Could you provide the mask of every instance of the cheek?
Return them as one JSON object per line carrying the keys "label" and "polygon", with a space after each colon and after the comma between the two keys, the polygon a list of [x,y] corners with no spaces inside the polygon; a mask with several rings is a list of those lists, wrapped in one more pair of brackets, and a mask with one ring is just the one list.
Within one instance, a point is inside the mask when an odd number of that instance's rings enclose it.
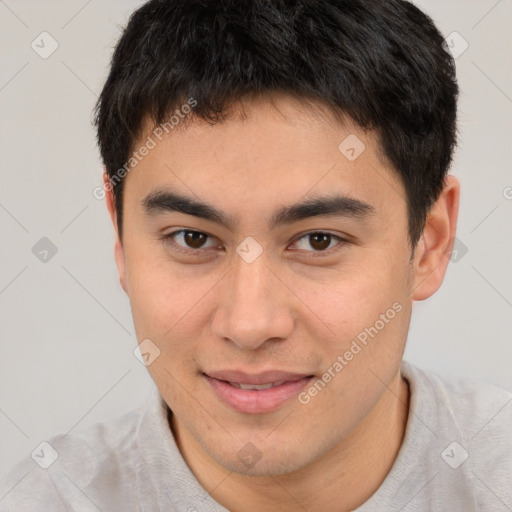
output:
{"label": "cheek", "polygon": [[207,298],[220,277],[214,272],[198,272],[198,267],[178,265],[161,256],[156,257],[145,253],[133,254],[127,262],[127,278],[129,282],[131,310],[138,339],[150,338],[156,341],[163,350],[167,350],[173,339],[181,339],[180,348],[188,345],[187,338],[193,339],[197,338],[197,331],[205,321]]}
{"label": "cheek", "polygon": [[368,258],[340,274],[327,279],[323,286],[310,287],[307,303],[330,329],[321,331],[329,333],[322,341],[322,348],[325,352],[324,362],[327,371],[342,356],[343,370],[338,364],[336,375],[345,375],[336,381],[348,390],[356,382],[361,382],[361,375],[368,373],[368,367],[383,372],[383,378],[389,377],[388,370],[396,367],[403,353],[410,316],[411,305],[408,296],[406,264],[393,258],[387,258],[385,262],[377,257],[372,261]]}
{"label": "cheek", "polygon": [[[406,282],[407,278],[402,267],[394,264],[372,263],[367,260],[356,267],[331,275],[321,283],[297,285],[300,290],[306,304],[337,334],[344,338],[357,334],[357,330],[372,325],[388,310],[397,302],[403,305],[407,292]],[[390,317],[395,313],[391,310]]]}

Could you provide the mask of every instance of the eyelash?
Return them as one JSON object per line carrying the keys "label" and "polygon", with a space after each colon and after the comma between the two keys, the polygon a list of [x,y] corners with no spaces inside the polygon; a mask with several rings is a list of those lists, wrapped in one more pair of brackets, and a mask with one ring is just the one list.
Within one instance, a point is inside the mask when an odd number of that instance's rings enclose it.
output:
{"label": "eyelash", "polygon": [[[177,235],[183,233],[193,233],[205,235],[211,239],[212,237],[206,233],[190,229],[181,229],[164,235],[160,238],[165,242],[171,242],[175,251],[187,255],[199,256],[204,252],[214,248],[214,247],[206,249],[187,249],[175,243],[172,239]],[[306,251],[314,254],[307,257],[321,257],[326,254],[329,255],[341,249],[344,244],[349,243],[349,241],[337,235],[335,235],[329,232],[319,231],[311,231],[301,235],[296,240],[297,242],[312,235],[327,235],[338,240],[338,244],[329,249],[321,251]]]}

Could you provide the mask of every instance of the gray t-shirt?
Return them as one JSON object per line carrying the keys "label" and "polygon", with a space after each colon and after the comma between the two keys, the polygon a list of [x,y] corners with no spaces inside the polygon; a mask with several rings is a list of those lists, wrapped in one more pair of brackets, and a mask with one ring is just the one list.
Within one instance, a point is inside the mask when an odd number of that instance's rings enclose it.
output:
{"label": "gray t-shirt", "polygon": [[[177,447],[167,420],[167,406],[155,388],[146,404],[112,421],[97,424],[72,434],[55,436],[15,467],[0,484],[0,512],[26,512],[97,511],[142,512],[226,512],[225,508],[213,500],[191,472]],[[411,391],[409,416],[404,441],[392,469],[378,490],[357,512],[426,511],[468,512],[477,511],[512,511],[512,393],[491,385],[466,381],[447,381],[403,361],[402,371]]]}

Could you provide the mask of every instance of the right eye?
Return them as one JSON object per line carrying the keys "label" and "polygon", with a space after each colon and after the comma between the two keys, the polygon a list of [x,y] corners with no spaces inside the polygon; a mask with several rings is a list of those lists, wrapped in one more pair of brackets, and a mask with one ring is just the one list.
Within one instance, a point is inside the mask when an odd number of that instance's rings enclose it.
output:
{"label": "right eye", "polygon": [[208,234],[194,230],[186,229],[182,229],[164,235],[160,238],[168,245],[171,245],[172,250],[186,254],[193,255],[200,253],[208,249],[217,246],[214,244],[210,247],[204,248],[204,245],[208,238],[212,238]]}

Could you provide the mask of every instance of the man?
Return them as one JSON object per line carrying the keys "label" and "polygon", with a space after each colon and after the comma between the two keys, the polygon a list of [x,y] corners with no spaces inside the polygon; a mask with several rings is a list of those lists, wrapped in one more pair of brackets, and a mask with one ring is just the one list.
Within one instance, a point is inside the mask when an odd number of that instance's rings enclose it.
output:
{"label": "man", "polygon": [[459,181],[447,174],[455,145],[457,88],[453,60],[443,47],[443,38],[430,19],[411,3],[396,0],[262,1],[150,1],[134,13],[116,48],[97,109],[98,141],[105,167],[104,192],[116,234],[115,257],[122,287],[129,297],[141,353],[157,389],[148,403],[116,420],[48,441],[59,457],[46,469],[24,460],[2,485],[1,510],[226,511],[450,511],[503,510],[511,509],[511,393],[488,385],[443,380],[402,361],[414,301],[430,298],[442,284],[456,232],[459,197]]}

